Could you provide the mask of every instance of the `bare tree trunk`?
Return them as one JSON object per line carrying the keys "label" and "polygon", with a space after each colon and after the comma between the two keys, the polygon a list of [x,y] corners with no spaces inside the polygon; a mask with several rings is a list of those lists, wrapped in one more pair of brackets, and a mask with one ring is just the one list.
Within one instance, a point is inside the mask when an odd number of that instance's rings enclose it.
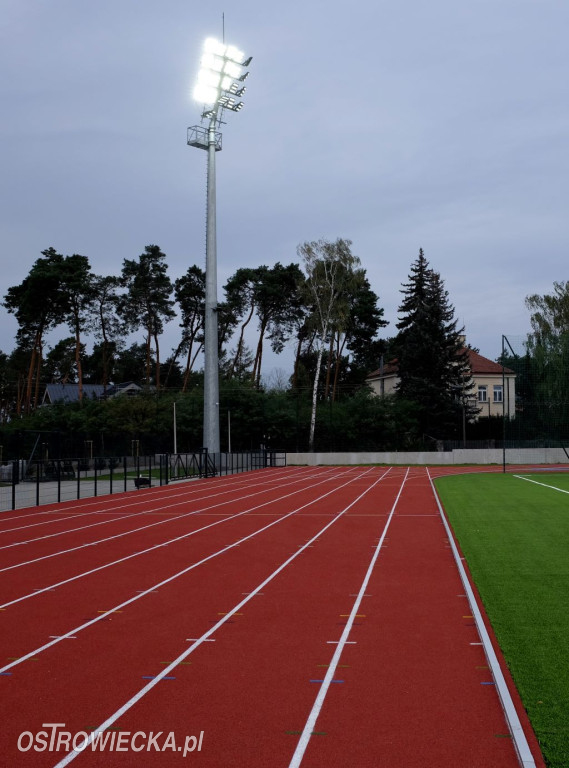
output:
{"label": "bare tree trunk", "polygon": [[74,314],[75,338],[75,361],[77,370],[78,382],[78,399],[80,404],[82,403],[83,395],[83,380],[82,365],[80,351],[80,332],[78,312],[76,310]]}
{"label": "bare tree trunk", "polygon": [[298,376],[298,369],[301,351],[302,345],[302,340],[303,339],[299,338],[295,358],[292,383],[292,389],[295,390],[297,386]]}
{"label": "bare tree trunk", "polygon": [[325,390],[324,395],[325,400],[327,400],[329,395],[330,385],[333,347],[335,338],[335,333],[331,333],[330,339],[327,362],[326,371]]}
{"label": "bare tree trunk", "polygon": [[188,356],[182,391],[185,392],[187,389],[187,385],[189,380],[189,376],[192,370],[197,357],[203,348],[203,344],[199,344],[194,355],[192,359],[190,359],[190,352],[188,352]]}
{"label": "bare tree trunk", "polygon": [[232,378],[234,374],[236,368],[241,354],[243,345],[245,328],[251,320],[254,313],[255,308],[255,304],[253,302],[249,315],[244,323],[242,324],[241,329],[240,336],[236,352],[230,371],[230,378]]}
{"label": "bare tree trunk", "polygon": [[24,391],[25,381],[25,377],[21,376],[23,375],[19,373],[17,383],[17,389],[16,412],[19,417],[22,411],[22,403]]}
{"label": "bare tree trunk", "polygon": [[24,405],[24,409],[26,414],[30,412],[31,407],[32,385],[33,378],[35,370],[36,357],[37,351],[36,352],[37,336],[32,348],[29,367],[28,371],[26,391]]}
{"label": "bare tree trunk", "polygon": [[41,365],[43,356],[42,353],[42,344],[40,339],[40,343],[37,356],[36,371],[35,391],[34,400],[34,406],[36,409],[39,401],[39,395],[41,375]]}
{"label": "bare tree trunk", "polygon": [[185,340],[183,338],[177,347],[170,361],[164,384],[164,387],[167,388],[174,365],[176,363],[181,351],[183,345]]}
{"label": "bare tree trunk", "polygon": [[332,401],[335,402],[337,395],[337,389],[338,385],[340,368],[341,364],[341,359],[346,340],[346,336],[344,334],[344,340],[340,345],[340,334],[338,334],[336,356],[334,377],[332,397]]}
{"label": "bare tree trunk", "polygon": [[260,382],[260,375],[262,358],[263,348],[264,334],[266,329],[266,325],[264,322],[261,326],[260,331],[254,363],[252,373],[252,379],[254,384],[258,389]]}
{"label": "bare tree trunk", "polygon": [[318,353],[317,362],[312,395],[312,407],[310,424],[309,443],[309,451],[313,453],[314,447],[315,426],[316,418],[317,396],[323,352],[323,343],[321,343]]}
{"label": "bare tree trunk", "polygon": [[78,379],[78,395],[79,403],[82,403],[83,395],[83,381],[82,366],[80,352],[80,339],[79,334],[76,334],[75,356],[75,360],[77,369]]}
{"label": "bare tree trunk", "polygon": [[150,382],[150,367],[151,345],[151,337],[152,339],[151,330],[147,327],[146,350],[146,361],[145,365],[146,377],[146,386],[149,386]]}
{"label": "bare tree trunk", "polygon": [[99,316],[102,338],[102,354],[103,376],[103,391],[106,396],[107,385],[109,376],[108,375],[108,340],[106,330],[106,324],[104,316],[103,307],[102,302],[99,306]]}
{"label": "bare tree trunk", "polygon": [[156,355],[156,386],[157,392],[160,388],[160,358],[159,347],[158,334],[155,332],[154,336]]}

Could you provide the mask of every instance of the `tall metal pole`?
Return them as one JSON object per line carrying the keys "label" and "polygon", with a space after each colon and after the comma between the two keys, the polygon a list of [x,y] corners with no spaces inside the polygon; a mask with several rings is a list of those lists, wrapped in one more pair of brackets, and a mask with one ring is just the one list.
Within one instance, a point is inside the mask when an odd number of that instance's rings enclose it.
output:
{"label": "tall metal pole", "polygon": [[216,236],[216,181],[215,166],[216,138],[215,134],[216,116],[211,116],[208,133],[207,198],[206,252],[205,316],[204,353],[204,404],[203,445],[211,453],[220,453],[219,396],[218,333],[217,302],[217,259]]}
{"label": "tall metal pole", "polygon": [[188,145],[208,150],[207,181],[206,266],[204,334],[204,398],[203,447],[211,454],[220,454],[218,335],[217,296],[216,203],[215,152],[221,150],[221,134],[214,129],[222,122],[218,115],[225,110],[239,112],[244,104],[237,100],[247,89],[242,85],[249,73],[242,73],[242,68],[250,65],[252,56],[244,60],[244,54],[234,46],[228,46],[209,37],[204,44],[204,50],[197,84],[194,90],[194,98],[204,104],[203,118],[209,119],[207,131],[197,126],[188,129]]}

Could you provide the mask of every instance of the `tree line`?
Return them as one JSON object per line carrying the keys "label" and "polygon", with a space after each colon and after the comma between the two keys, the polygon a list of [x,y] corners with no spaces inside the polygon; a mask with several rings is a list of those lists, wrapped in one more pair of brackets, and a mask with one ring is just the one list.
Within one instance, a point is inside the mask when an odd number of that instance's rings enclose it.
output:
{"label": "tree line", "polygon": [[516,441],[527,440],[553,443],[560,442],[569,451],[569,282],[554,281],[552,293],[532,294],[526,297],[525,304],[530,313],[531,330],[523,340],[504,337],[503,350],[501,361],[516,373],[516,416],[505,424],[505,438]]}
{"label": "tree line", "polygon": [[[83,400],[83,383],[98,383],[107,388],[111,383],[132,380],[158,391],[172,387],[185,392],[203,349],[205,286],[205,272],[197,265],[190,266],[185,274],[175,279],[170,278],[165,255],[158,245],[148,245],[136,259],[124,259],[119,275],[96,275],[87,256],[76,254],[66,256],[51,248],[44,250],[22,282],[9,288],[2,304],[18,321],[15,350],[1,355],[3,421],[33,412],[40,403],[46,382],[77,383],[79,401]],[[223,297],[218,306],[219,348],[221,376],[226,380],[248,381],[257,390],[261,388],[263,353],[268,344],[277,355],[294,338],[296,352],[292,386],[299,386],[304,376],[304,364],[318,347],[321,359],[327,346],[325,396],[336,399],[345,370],[358,370],[360,380],[372,364],[378,331],[385,323],[377,295],[373,292],[358,258],[352,255],[349,241],[339,240],[334,243],[311,243],[299,248],[305,272],[296,264],[238,268],[223,287]],[[165,325],[177,318],[179,322],[179,339],[175,347],[164,355],[160,345]],[[46,337],[49,331],[67,329],[68,335],[46,350]],[[324,330],[319,325],[318,314],[324,294],[327,302],[327,321]],[[127,346],[127,339],[138,333],[142,339]],[[92,350],[87,352],[86,338],[95,338]],[[253,349],[248,346],[247,338],[255,338]],[[327,283],[332,268],[335,282]]]}
{"label": "tree line", "polygon": [[[431,267],[421,249],[402,288],[395,335],[381,340],[377,333],[387,325],[384,311],[349,240],[303,242],[297,249],[297,263],[240,267],[226,282],[218,309],[220,375],[227,413],[239,422],[243,402],[255,402],[264,415],[254,427],[243,412],[240,427],[243,446],[270,438],[290,447],[313,449],[338,443],[367,445],[366,450],[400,449],[431,445],[433,440],[457,438],[465,411],[470,421],[474,415],[463,335],[440,273]],[[54,413],[67,430],[71,411],[75,430],[82,433],[123,423],[112,415],[121,412],[129,424],[127,434],[167,432],[168,415],[151,428],[147,416],[158,411],[147,402],[162,402],[168,414],[169,397],[186,396],[192,412],[191,434],[197,436],[203,380],[199,363],[203,345],[205,289],[205,272],[195,264],[175,280],[169,276],[166,256],[157,245],[148,245],[136,259],[124,259],[119,275],[96,275],[86,256],[65,256],[50,248],[42,252],[22,282],[8,289],[2,304],[17,320],[16,346],[10,354],[0,353],[1,421],[8,427],[54,428]],[[535,360],[547,353],[549,362],[568,340],[567,286],[556,285],[557,303],[550,297],[528,297],[534,331],[528,339],[526,354]],[[118,403],[85,403],[81,396],[84,383],[110,384],[133,380],[145,387],[146,397]],[[270,387],[262,379],[263,354],[268,344],[278,355],[288,343],[294,347],[294,366],[289,379]],[[373,398],[365,385],[366,376],[384,360],[396,361],[400,380],[394,398]],[[38,407],[46,382],[76,383],[80,405],[52,411],[49,417]],[[177,319],[179,330],[177,344],[165,354],[160,345],[165,325]],[[46,350],[46,333],[65,328],[69,334]],[[266,414],[279,421],[278,430],[267,425]],[[86,350],[88,339],[94,339],[91,351]],[[128,344],[134,333],[140,340]]]}

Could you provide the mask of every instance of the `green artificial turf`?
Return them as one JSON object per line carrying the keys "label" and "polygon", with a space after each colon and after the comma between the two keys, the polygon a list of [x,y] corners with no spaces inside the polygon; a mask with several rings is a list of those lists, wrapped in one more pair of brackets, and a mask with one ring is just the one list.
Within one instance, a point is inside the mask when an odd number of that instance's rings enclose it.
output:
{"label": "green artificial turf", "polygon": [[569,475],[544,473],[537,475],[522,475],[536,482],[530,482],[508,474],[474,474],[444,477],[435,481],[437,490],[478,589],[541,746],[547,764],[555,768],[569,768]]}

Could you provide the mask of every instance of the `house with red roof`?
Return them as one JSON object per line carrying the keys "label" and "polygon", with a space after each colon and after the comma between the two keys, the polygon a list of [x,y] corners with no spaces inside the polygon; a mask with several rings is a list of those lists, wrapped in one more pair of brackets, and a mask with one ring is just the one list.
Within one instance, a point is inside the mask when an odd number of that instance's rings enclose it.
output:
{"label": "house with red roof", "polygon": [[[515,418],[515,382],[516,376],[514,371],[483,356],[471,349],[466,348],[471,372],[471,382],[473,386],[468,392],[478,409],[479,417],[498,416],[507,415],[511,418]],[[377,395],[382,396],[394,394],[399,381],[397,360],[393,359],[385,363],[381,363],[379,368],[371,373],[366,378],[366,382]]]}

